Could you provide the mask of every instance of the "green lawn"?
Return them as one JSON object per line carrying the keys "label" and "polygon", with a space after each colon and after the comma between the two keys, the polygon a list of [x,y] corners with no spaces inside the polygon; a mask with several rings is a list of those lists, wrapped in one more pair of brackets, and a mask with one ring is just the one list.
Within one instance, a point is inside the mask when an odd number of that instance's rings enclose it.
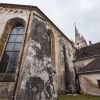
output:
{"label": "green lawn", "polygon": [[67,95],[59,95],[58,98],[58,100],[100,100],[100,97],[96,96],[84,95],[71,96]]}

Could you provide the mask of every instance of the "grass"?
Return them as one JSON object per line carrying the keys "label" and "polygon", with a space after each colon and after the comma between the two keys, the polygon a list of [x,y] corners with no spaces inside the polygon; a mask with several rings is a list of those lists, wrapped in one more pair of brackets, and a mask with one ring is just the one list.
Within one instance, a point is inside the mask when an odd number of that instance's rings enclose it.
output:
{"label": "grass", "polygon": [[100,97],[99,96],[95,96],[85,95],[79,95],[75,96],[67,95],[59,95],[58,98],[58,100],[100,100]]}

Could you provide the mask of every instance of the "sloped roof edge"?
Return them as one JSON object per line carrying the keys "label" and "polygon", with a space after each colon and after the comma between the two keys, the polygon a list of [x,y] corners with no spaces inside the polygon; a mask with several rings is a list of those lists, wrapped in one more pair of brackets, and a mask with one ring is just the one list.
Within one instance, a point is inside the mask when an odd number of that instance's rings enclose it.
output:
{"label": "sloped roof edge", "polygon": [[32,9],[38,10],[51,24],[56,28],[61,35],[69,41],[71,45],[75,48],[72,41],[58,28],[45,14],[36,6],[29,5],[15,4],[4,3],[0,3],[0,6],[5,6],[3,7],[7,6],[12,7],[12,6],[16,7],[14,6],[27,9],[31,10]]}
{"label": "sloped roof edge", "polygon": [[87,46],[80,49],[77,49],[76,52],[76,61],[82,60],[94,57],[99,56],[100,56],[100,42],[90,45]]}
{"label": "sloped roof edge", "polygon": [[100,57],[95,58],[92,62],[91,62],[82,68],[81,69],[80,68],[78,72],[80,73],[84,73],[89,72],[87,73],[91,72],[100,71]]}

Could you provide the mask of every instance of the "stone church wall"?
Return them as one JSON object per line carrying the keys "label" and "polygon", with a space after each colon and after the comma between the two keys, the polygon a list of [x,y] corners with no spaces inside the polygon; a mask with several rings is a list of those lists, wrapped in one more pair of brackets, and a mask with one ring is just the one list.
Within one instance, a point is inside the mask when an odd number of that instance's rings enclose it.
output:
{"label": "stone church wall", "polygon": [[[54,84],[55,82],[55,87],[56,87],[58,91],[66,91],[66,89],[73,91],[75,91],[75,82],[74,78],[75,78],[74,70],[73,59],[73,55],[75,51],[75,49],[72,43],[70,42],[69,41],[69,40],[62,36],[62,35],[51,23],[47,20],[45,20],[45,19],[42,15],[37,12],[33,11],[34,15],[34,19],[37,15],[41,18],[39,19],[43,18],[46,24],[47,29],[50,29],[51,30],[53,35],[52,36],[52,42],[51,55],[53,56],[51,56],[53,67],[53,68],[56,72],[55,79]],[[68,76],[65,75],[66,71],[65,73],[65,66],[67,65],[67,66],[69,70],[69,74],[70,72],[71,76],[70,75]],[[66,86],[65,82],[66,81],[64,80],[71,81],[67,84],[71,84],[72,85]],[[66,54],[64,54],[63,45],[65,48],[65,50]],[[69,79],[67,80],[66,77],[69,77]],[[65,65],[66,61],[68,63]],[[67,59],[64,58],[66,57]],[[72,80],[69,80],[70,79]],[[71,89],[68,89],[69,88]]]}
{"label": "stone church wall", "polygon": [[[5,28],[7,23],[10,19],[17,18],[23,19],[25,22],[25,40],[22,47],[19,59],[18,67],[16,69],[16,73],[13,75],[4,74],[5,73],[0,73],[0,76],[4,77],[2,79],[1,77],[0,87],[2,87],[0,90],[0,99],[5,98],[1,100],[7,100],[5,99],[11,100],[12,97],[16,100],[22,100],[24,97],[24,100],[33,100],[31,99],[39,100],[41,97],[41,100],[57,99],[57,91],[61,90],[64,91],[71,93],[75,91],[75,86],[74,88],[75,82],[74,77],[75,77],[74,73],[73,58],[73,54],[75,50],[75,49],[69,39],[68,39],[64,36],[62,34],[56,27],[53,23],[48,20],[47,17],[38,10],[34,10],[34,8],[32,11],[25,9],[19,8],[16,6],[10,7],[0,6],[0,53],[0,57],[2,57],[2,54],[7,40],[8,34],[11,29],[9,22],[6,30]],[[14,76],[11,80],[8,78],[10,80],[7,80],[7,76],[12,76],[10,75]],[[65,73],[68,72],[67,74]]]}
{"label": "stone church wall", "polygon": [[30,11],[22,9],[19,9],[15,7],[15,8],[10,7],[12,8],[0,6],[0,56],[1,54],[3,49],[7,38],[8,34],[11,29],[11,24],[9,24],[9,22],[11,19],[18,18],[25,20],[27,26],[28,16],[29,18],[29,13]]}
{"label": "stone church wall", "polygon": [[[14,7],[16,8],[0,6],[0,59],[1,59],[3,51],[5,47],[6,43],[9,33],[10,29],[11,31],[11,26],[13,23],[14,22],[9,23],[11,19],[18,18],[25,20],[26,24],[27,24],[29,13],[29,11],[27,10],[21,9]],[[11,100],[14,90],[15,86],[16,75],[11,73],[0,73],[0,100]],[[10,78],[13,76],[13,79]]]}
{"label": "stone church wall", "polygon": [[63,37],[59,37],[58,45],[59,43],[58,50],[58,54],[57,52],[58,56],[58,63],[57,61],[58,69],[58,76],[57,74],[58,80],[58,90],[60,91],[64,91],[68,93],[72,93],[75,92],[75,79],[74,81],[75,76],[74,72],[73,57],[73,53],[75,52],[75,48],[64,38]]}
{"label": "stone church wall", "polygon": [[20,99],[29,100],[33,100],[31,99],[37,100],[42,99],[40,100],[45,100],[56,99],[57,97],[56,91],[55,87],[53,83],[53,77],[56,72],[55,71],[53,68],[51,61],[51,33],[46,27],[46,23],[41,18],[37,17],[33,17],[31,27],[30,34],[28,36],[28,40],[26,46],[25,44],[26,50],[25,52],[24,50],[24,57],[22,62],[21,71],[19,79],[18,86],[15,98],[15,100],[22,100]]}

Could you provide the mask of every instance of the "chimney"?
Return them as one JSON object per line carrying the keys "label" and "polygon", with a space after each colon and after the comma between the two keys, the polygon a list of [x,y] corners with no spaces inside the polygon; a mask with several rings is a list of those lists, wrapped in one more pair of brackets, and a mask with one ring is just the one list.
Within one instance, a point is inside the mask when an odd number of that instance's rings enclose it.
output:
{"label": "chimney", "polygon": [[89,44],[92,45],[92,43],[93,42],[89,41]]}

